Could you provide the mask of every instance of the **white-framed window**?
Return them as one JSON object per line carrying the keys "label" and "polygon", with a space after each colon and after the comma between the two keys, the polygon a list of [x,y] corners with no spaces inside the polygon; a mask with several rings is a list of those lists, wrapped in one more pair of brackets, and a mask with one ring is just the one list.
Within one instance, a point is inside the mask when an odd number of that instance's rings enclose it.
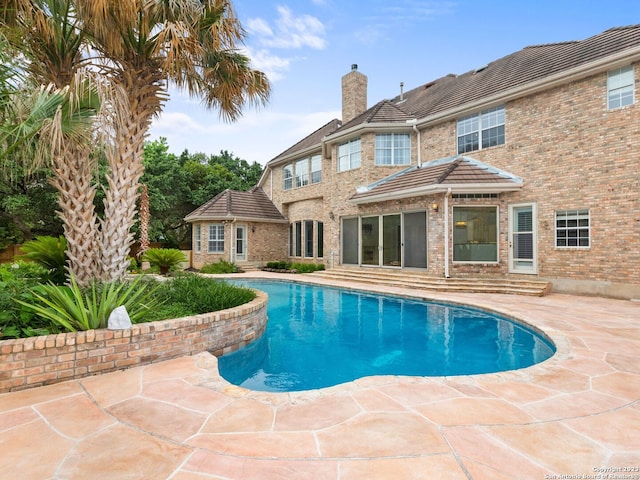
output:
{"label": "white-framed window", "polygon": [[634,102],[634,66],[629,66],[613,70],[608,72],[607,83],[607,89],[608,93],[607,102],[608,109],[614,109],[633,104]]}
{"label": "white-framed window", "polygon": [[341,144],[338,148],[338,171],[345,171],[357,168],[359,168],[361,164],[361,139],[360,138]]}
{"label": "white-framed window", "polygon": [[312,184],[316,183],[320,183],[322,178],[322,159],[321,155],[316,155],[311,157],[311,182]]}
{"label": "white-framed window", "polygon": [[505,143],[505,106],[499,106],[485,110],[477,114],[466,116],[458,119],[457,126],[457,145],[458,154],[461,154],[503,144]]}
{"label": "white-framed window", "polygon": [[208,253],[224,253],[224,224],[209,224],[208,247]]}
{"label": "white-framed window", "polygon": [[570,210],[556,211],[555,218],[555,227],[556,247],[561,248],[590,248],[590,213],[588,209],[577,209],[575,210]]}
{"label": "white-framed window", "polygon": [[391,133],[389,134],[377,134],[375,138],[375,165],[406,165],[410,164],[410,134],[405,134]]}
{"label": "white-framed window", "polygon": [[288,164],[283,166],[283,190],[289,190],[293,188],[293,164]]}
{"label": "white-framed window", "polygon": [[201,253],[201,224],[196,224],[194,230],[194,249],[196,253]]}
{"label": "white-framed window", "polygon": [[309,158],[298,160],[295,164],[295,170],[296,188],[308,185],[309,181]]}
{"label": "white-framed window", "polygon": [[498,206],[453,206],[453,261],[468,263],[498,263]]}

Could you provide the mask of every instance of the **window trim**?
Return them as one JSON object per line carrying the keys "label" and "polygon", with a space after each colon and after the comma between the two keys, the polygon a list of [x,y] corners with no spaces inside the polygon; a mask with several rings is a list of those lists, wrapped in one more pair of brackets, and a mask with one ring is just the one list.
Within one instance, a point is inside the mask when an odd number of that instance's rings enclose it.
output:
{"label": "window trim", "polygon": [[283,166],[283,190],[287,191],[293,189],[294,181],[293,183],[294,175],[294,167],[293,163],[289,163]]}
{"label": "window trim", "polygon": [[194,249],[195,253],[200,253],[202,252],[201,231],[201,224],[196,224],[194,230]]}
{"label": "window trim", "polygon": [[[374,155],[374,164],[377,166],[405,166],[411,164],[411,133],[397,133],[393,132],[391,133],[381,133],[375,135],[374,144],[375,148]],[[391,163],[381,163],[377,153],[380,151],[388,151],[391,150]],[[378,139],[384,137],[391,137],[391,141],[390,148],[381,148],[378,144]],[[401,151],[407,151],[407,155],[406,162],[400,163],[396,161],[396,153]],[[396,145],[396,137],[406,138],[408,141],[408,146],[399,149]]]}
{"label": "window trim", "polygon": [[[361,167],[362,146],[361,137],[358,137],[338,145],[337,154],[337,172],[343,172],[353,170]],[[348,159],[348,164],[347,168],[342,168],[342,159],[344,158]],[[341,153],[341,149],[348,148],[348,152]],[[357,143],[358,149],[356,150],[352,150]],[[353,160],[356,156],[357,153],[357,160]]]}
{"label": "window trim", "polygon": [[454,217],[455,219],[455,208],[494,208],[496,215],[496,241],[495,245],[496,251],[496,260],[455,260],[455,246],[453,233],[451,240],[452,249],[451,250],[451,260],[454,264],[459,265],[467,264],[496,265],[500,263],[500,206],[495,204],[493,205],[452,205],[452,229],[456,228]]}
{"label": "window trim", "polygon": [[[213,223],[209,225],[208,232],[207,253],[220,254],[224,254],[225,238],[225,225],[222,223]],[[217,250],[211,247],[222,242],[222,250]],[[212,234],[215,228],[216,232],[215,235],[216,239]],[[220,237],[220,231],[222,234]]]}
{"label": "window trim", "polygon": [[[480,111],[480,112],[458,118],[456,124],[456,150],[458,155],[462,155],[466,153],[473,152],[495,147],[506,144],[506,109],[505,105],[499,105]],[[484,133],[503,126],[502,138],[503,136],[503,142],[492,145],[483,146],[485,138]],[[477,135],[477,140],[478,148],[461,151],[460,146],[460,139],[470,135]],[[469,121],[474,129],[467,131],[461,135],[460,131],[461,127],[468,128],[463,126]],[[494,114],[499,114],[501,111],[502,123],[493,123]],[[488,120],[490,125],[483,126]]]}
{"label": "window trim", "polygon": [[[576,209],[556,210],[554,213],[554,248],[558,250],[587,250],[591,248],[592,239],[591,230],[591,220],[590,209],[586,208],[581,209]],[[577,234],[575,238],[579,241],[580,238],[586,238],[589,245],[558,245],[559,236],[558,235],[559,230],[563,230],[568,233],[571,230],[575,230]],[[560,228],[558,226],[558,214],[560,213],[564,214],[564,220],[577,220],[578,224],[574,227],[567,226]],[[578,221],[586,219],[587,221],[587,226],[580,226]],[[580,237],[579,231],[584,231],[585,229],[588,235],[585,237]],[[568,235],[564,238],[566,244],[571,237]]]}
{"label": "window trim", "polygon": [[[635,70],[634,65],[629,65],[624,67],[618,68],[607,72],[607,110],[614,110],[626,107],[635,103]],[[624,74],[630,74],[631,77],[628,83],[613,87],[612,83],[617,82],[622,83]],[[622,95],[630,90],[631,96],[631,102],[629,103],[622,104]],[[611,97],[614,92],[618,94],[616,97],[620,104],[616,106],[612,106]]]}

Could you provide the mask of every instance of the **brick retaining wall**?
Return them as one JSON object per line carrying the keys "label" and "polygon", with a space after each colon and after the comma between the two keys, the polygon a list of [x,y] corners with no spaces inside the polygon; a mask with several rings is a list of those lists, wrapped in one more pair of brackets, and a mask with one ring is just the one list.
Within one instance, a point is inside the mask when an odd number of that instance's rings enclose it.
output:
{"label": "brick retaining wall", "polygon": [[266,327],[266,307],[268,296],[263,292],[257,292],[256,298],[247,304],[231,309],[188,317],[133,325],[131,329],[119,330],[103,329],[0,341],[0,393],[20,390],[161,361],[206,351],[219,355],[238,349],[261,335]]}

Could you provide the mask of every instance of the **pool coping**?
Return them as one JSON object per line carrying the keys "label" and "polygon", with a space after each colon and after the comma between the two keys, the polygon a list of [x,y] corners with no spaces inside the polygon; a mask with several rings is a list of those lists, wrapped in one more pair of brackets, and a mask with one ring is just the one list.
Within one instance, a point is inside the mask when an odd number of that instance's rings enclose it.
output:
{"label": "pool coping", "polygon": [[[551,359],[525,369],[491,374],[444,377],[372,376],[325,389],[286,393],[254,392],[228,384],[217,372],[217,358],[206,353],[14,393],[0,394],[0,432],[4,442],[0,466],[0,478],[84,478],[87,472],[103,472],[103,478],[168,478],[172,480],[269,478],[360,479],[368,478],[535,479],[632,472],[640,470],[640,363],[636,354],[640,346],[640,304],[628,301],[557,294],[528,298],[499,294],[423,294],[432,300],[488,306],[490,310],[511,313],[543,329],[556,343],[558,351]],[[417,293],[389,287],[381,293]],[[29,460],[32,451],[38,451],[38,463]]]}

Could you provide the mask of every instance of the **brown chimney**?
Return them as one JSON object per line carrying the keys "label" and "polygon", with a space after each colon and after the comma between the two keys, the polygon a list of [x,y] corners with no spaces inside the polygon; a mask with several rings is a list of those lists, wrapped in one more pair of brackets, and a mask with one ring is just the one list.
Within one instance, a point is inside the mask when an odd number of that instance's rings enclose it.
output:
{"label": "brown chimney", "polygon": [[353,64],[350,72],[342,77],[342,124],[346,123],[367,110],[367,77],[357,70],[357,64]]}

